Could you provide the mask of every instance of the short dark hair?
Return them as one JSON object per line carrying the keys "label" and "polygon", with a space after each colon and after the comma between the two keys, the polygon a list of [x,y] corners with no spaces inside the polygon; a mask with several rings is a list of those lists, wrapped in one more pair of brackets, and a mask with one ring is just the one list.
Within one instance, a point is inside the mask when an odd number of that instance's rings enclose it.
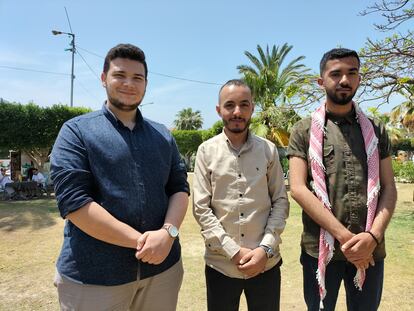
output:
{"label": "short dark hair", "polygon": [[358,68],[360,65],[360,60],[358,55],[356,51],[344,48],[334,48],[324,54],[320,62],[320,74],[321,76],[324,72],[326,67],[326,63],[330,60],[339,59],[349,57],[355,57],[358,61]]}
{"label": "short dark hair", "polygon": [[232,85],[245,87],[249,89],[252,95],[253,95],[252,89],[250,87],[246,82],[240,79],[233,79],[229,80],[221,86],[220,90],[219,91],[219,96],[224,87],[232,86]]}
{"label": "short dark hair", "polygon": [[119,44],[109,50],[105,58],[103,69],[103,73],[107,73],[109,69],[111,61],[117,58],[124,58],[137,61],[143,64],[145,71],[145,77],[147,80],[148,71],[147,64],[145,58],[145,53],[138,47],[131,44]]}

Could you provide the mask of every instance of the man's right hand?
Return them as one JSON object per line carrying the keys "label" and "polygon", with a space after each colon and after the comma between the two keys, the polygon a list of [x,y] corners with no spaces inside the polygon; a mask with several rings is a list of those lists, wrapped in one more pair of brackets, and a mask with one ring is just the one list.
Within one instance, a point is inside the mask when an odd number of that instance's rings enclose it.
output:
{"label": "man's right hand", "polygon": [[241,262],[240,262],[243,257],[251,251],[251,249],[247,248],[241,247],[239,251],[232,257],[231,261],[237,266],[241,264]]}
{"label": "man's right hand", "polygon": [[165,260],[169,253],[174,242],[174,238],[173,240],[166,230],[162,228],[158,230],[152,231],[147,231],[141,235],[137,242],[137,247],[136,258],[144,262],[151,264],[160,264]]}

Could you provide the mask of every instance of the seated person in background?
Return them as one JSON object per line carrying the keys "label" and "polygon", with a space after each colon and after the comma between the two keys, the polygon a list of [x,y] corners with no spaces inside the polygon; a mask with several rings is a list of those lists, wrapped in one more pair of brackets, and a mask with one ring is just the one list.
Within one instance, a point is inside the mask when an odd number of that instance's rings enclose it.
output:
{"label": "seated person in background", "polygon": [[37,182],[39,186],[43,186],[45,183],[45,178],[42,173],[39,172],[37,168],[33,168],[33,175],[31,180]]}
{"label": "seated person in background", "polygon": [[0,175],[0,189],[2,190],[4,189],[7,194],[8,197],[13,197],[15,190],[11,187],[6,185],[13,182],[10,177],[11,176],[6,175],[6,170],[5,168],[1,168]]}
{"label": "seated person in background", "polygon": [[5,168],[1,168],[0,175],[0,188],[3,189],[4,189],[6,184],[9,183],[13,182],[12,181],[9,176],[6,175],[6,170]]}

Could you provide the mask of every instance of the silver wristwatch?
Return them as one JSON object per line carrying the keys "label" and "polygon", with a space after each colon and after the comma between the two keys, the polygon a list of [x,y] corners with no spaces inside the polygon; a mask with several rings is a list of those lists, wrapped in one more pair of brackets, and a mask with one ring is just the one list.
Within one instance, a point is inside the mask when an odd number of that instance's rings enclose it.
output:
{"label": "silver wristwatch", "polygon": [[261,247],[265,252],[268,259],[272,258],[275,255],[272,248],[265,245],[259,245],[259,247]]}
{"label": "silver wristwatch", "polygon": [[179,233],[178,228],[171,224],[164,224],[162,228],[166,230],[170,236],[170,237],[174,239],[178,237],[179,235]]}

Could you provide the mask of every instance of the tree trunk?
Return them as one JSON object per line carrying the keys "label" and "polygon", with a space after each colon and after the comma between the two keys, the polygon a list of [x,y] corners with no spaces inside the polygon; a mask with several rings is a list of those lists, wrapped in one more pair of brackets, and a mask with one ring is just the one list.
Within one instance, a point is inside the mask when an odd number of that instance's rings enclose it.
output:
{"label": "tree trunk", "polygon": [[44,166],[45,162],[47,162],[49,154],[50,154],[50,148],[32,148],[34,149],[27,150],[23,150],[37,166],[40,172],[44,172]]}

